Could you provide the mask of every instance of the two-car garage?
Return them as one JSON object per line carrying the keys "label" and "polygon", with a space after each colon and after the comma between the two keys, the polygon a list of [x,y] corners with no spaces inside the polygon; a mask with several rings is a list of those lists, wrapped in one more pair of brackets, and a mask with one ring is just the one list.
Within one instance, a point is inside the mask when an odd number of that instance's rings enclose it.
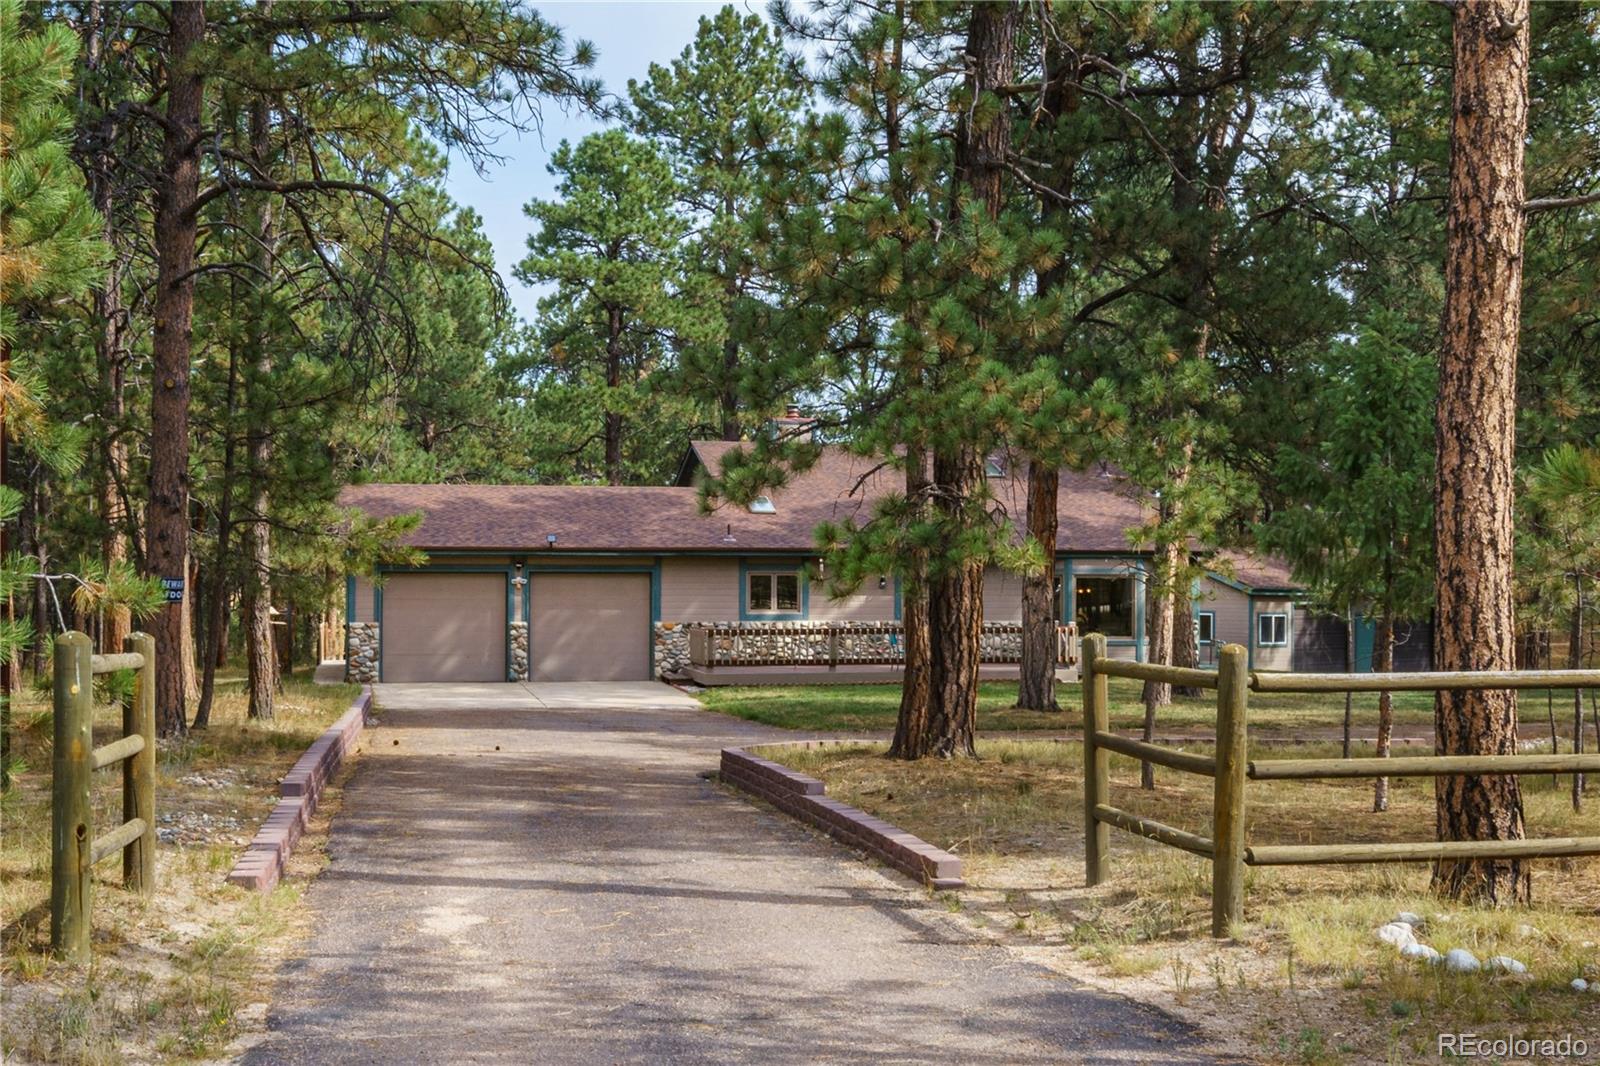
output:
{"label": "two-car garage", "polygon": [[425,572],[389,574],[382,587],[380,629],[381,679],[386,682],[475,682],[508,680],[509,624],[525,606],[528,613],[530,672],[532,681],[603,681],[648,680],[651,675],[651,578],[648,573],[536,572],[528,577],[525,602],[518,602],[511,572]]}

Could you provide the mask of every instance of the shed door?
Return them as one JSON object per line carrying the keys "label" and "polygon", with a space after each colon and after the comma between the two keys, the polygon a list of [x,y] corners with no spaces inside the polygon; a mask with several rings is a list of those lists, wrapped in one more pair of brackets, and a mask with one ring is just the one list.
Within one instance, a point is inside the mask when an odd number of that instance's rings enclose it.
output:
{"label": "shed door", "polygon": [[533,681],[605,681],[646,680],[650,679],[650,579],[648,574],[575,574],[537,573],[530,578],[530,635],[531,675]]}
{"label": "shed door", "polygon": [[473,682],[506,680],[507,598],[505,574],[434,574],[391,575],[383,585],[381,630],[382,678],[384,682]]}

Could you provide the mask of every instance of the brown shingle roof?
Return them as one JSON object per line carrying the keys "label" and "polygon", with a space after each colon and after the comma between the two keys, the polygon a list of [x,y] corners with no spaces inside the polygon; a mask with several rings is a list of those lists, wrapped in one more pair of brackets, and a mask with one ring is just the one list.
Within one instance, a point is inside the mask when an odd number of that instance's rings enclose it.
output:
{"label": "brown shingle roof", "polygon": [[1290,566],[1286,561],[1274,556],[1257,554],[1238,550],[1225,550],[1217,553],[1217,558],[1224,566],[1214,568],[1216,572],[1232,579],[1254,591],[1268,591],[1299,590],[1300,586],[1294,580]]}
{"label": "brown shingle roof", "polygon": [[[547,534],[556,533],[560,551],[789,551],[802,553],[814,550],[813,531],[821,521],[865,521],[877,499],[903,485],[899,471],[828,446],[816,464],[774,495],[776,514],[758,516],[742,506],[724,505],[711,515],[700,514],[695,488],[645,487],[366,484],[347,487],[340,502],[380,518],[422,511],[425,519],[406,541],[414,547],[436,550],[545,550]],[[1099,473],[1063,471],[1058,550],[1081,552],[1129,552],[1126,531],[1141,522],[1141,506],[1119,477]],[[1024,521],[1026,498],[1025,469],[989,481],[999,507],[1019,525]],[[712,441],[691,445],[700,463],[713,470],[737,442]],[[730,526],[734,541],[725,540]]]}

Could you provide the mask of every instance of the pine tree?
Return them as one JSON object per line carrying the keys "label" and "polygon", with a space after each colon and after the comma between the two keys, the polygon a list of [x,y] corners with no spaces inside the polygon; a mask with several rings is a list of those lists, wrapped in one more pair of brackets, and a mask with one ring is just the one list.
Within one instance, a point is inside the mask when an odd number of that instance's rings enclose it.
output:
{"label": "pine tree", "polygon": [[[1529,6],[1524,0],[1487,0],[1453,7],[1454,48],[1446,290],[1438,392],[1435,503],[1437,576],[1434,662],[1440,670],[1509,670],[1515,666],[1512,574],[1516,355],[1522,283],[1524,142],[1528,116]],[[1516,840],[1525,836],[1519,781],[1515,776],[1454,776],[1436,781],[1437,829],[1440,840]],[[1436,750],[1449,755],[1510,754],[1516,751],[1517,710],[1516,691],[1440,691],[1435,708]],[[1531,898],[1531,876],[1527,863],[1515,859],[1439,862],[1434,870],[1434,887],[1446,896],[1507,904]]]}
{"label": "pine tree", "polygon": [[729,4],[711,18],[701,17],[694,42],[669,66],[651,64],[646,80],[629,82],[633,130],[659,148],[673,168],[678,211],[693,226],[686,243],[686,261],[706,276],[702,314],[714,315],[706,342],[682,346],[679,373],[690,393],[716,398],[722,439],[737,440],[752,427],[741,416],[741,379],[748,350],[763,321],[762,302],[772,297],[776,281],[751,234],[750,219],[760,217],[774,182],[765,164],[791,147],[803,98],[797,71],[772,30],[756,14],[741,15]]}
{"label": "pine tree", "polygon": [[[598,410],[597,435],[603,447],[603,479],[614,486],[625,482],[624,453],[630,418],[643,414],[652,378],[669,367],[675,337],[697,338],[708,330],[704,317],[695,315],[695,295],[683,292],[686,275],[679,257],[689,224],[675,212],[671,169],[654,147],[617,129],[587,136],[575,146],[563,142],[553,155],[549,170],[559,177],[556,200],[531,202],[524,210],[539,228],[528,240],[529,254],[516,267],[517,276],[528,283],[554,283],[557,288],[540,302],[539,345],[542,350],[522,371],[536,378],[551,374],[573,391],[575,399]],[[658,436],[659,424],[646,431]]]}

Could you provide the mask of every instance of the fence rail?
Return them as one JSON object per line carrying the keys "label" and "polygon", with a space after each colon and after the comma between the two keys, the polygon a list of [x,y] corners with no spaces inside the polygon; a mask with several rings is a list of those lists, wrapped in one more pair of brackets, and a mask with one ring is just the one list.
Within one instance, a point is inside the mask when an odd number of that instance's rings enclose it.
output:
{"label": "fence rail", "polygon": [[[1229,644],[1220,649],[1216,673],[1108,658],[1106,637],[1092,633],[1083,638],[1083,675],[1087,884],[1098,885],[1107,877],[1110,827],[1209,858],[1213,865],[1212,933],[1220,939],[1242,918],[1245,866],[1374,863],[1512,858],[1552,858],[1600,854],[1600,836],[1543,839],[1439,841],[1248,846],[1245,839],[1247,782],[1401,776],[1499,775],[1600,772],[1600,754],[1534,755],[1445,755],[1374,759],[1249,760],[1247,752],[1248,693],[1557,688],[1600,688],[1600,670],[1365,674],[1289,674],[1248,671],[1246,648]],[[1109,676],[1206,687],[1217,690],[1217,740],[1214,758],[1152,745],[1109,732]],[[1213,780],[1213,837],[1207,838],[1109,804],[1109,755],[1114,752]]]}
{"label": "fence rail", "polygon": [[324,622],[319,625],[319,643],[318,662],[346,659],[346,623],[331,623]]}
{"label": "fence rail", "polygon": [[[74,962],[87,962],[90,954],[92,866],[119,851],[123,854],[124,886],[148,896],[155,888],[155,738],[154,639],[139,632],[128,636],[123,654],[94,655],[88,636],[71,631],[57,638],[54,649],[54,745],[52,759],[52,857],[51,940],[53,951]],[[123,703],[123,737],[93,749],[93,676],[127,669],[137,671],[133,696]],[[94,836],[91,798],[92,772],[121,762],[123,769],[123,822],[98,838]]]}
{"label": "fence rail", "polygon": [[[753,623],[701,624],[689,626],[690,663],[700,668],[788,666],[818,666],[822,667],[904,665],[903,623],[897,622],[757,622]],[[1020,642],[1025,629],[1018,623],[983,623],[982,634],[983,647],[979,662],[990,664],[1012,664],[1020,662]],[[1073,667],[1078,659],[1076,624],[1057,625],[1055,662],[1062,667]]]}

